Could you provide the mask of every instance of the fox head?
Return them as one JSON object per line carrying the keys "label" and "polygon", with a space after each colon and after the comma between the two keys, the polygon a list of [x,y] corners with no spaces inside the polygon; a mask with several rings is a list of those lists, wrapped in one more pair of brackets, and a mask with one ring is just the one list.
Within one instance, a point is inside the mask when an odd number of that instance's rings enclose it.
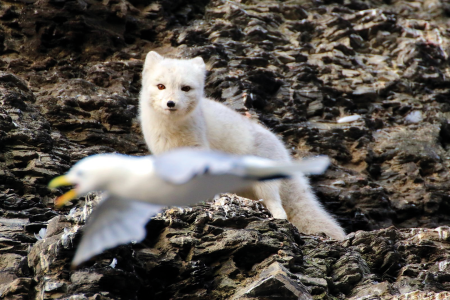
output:
{"label": "fox head", "polygon": [[149,106],[159,113],[168,115],[174,118],[182,118],[194,111],[204,94],[204,86],[206,70],[204,60],[200,57],[186,60],[182,59],[172,59],[166,58],[151,50],[146,57],[142,75],[142,86],[140,98],[140,103],[141,109],[145,109],[145,106]]}

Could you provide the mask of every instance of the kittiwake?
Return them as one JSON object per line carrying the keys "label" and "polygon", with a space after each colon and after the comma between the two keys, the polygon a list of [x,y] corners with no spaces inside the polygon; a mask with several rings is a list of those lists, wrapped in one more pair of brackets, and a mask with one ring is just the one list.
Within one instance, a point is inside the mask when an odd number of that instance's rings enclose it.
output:
{"label": "kittiwake", "polygon": [[281,162],[253,156],[239,156],[192,148],[181,148],[156,156],[144,156],[140,157],[117,154],[101,154],[90,156],[79,161],[65,175],[54,178],[49,184],[49,189],[67,185],[74,185],[73,189],[56,199],[55,205],[61,206],[73,198],[87,194],[88,192],[101,190],[105,191],[103,199],[93,212],[84,226],[82,239],[71,265],[76,266],[109,248],[133,241],[142,241],[146,236],[145,224],[164,207],[187,205],[206,200],[221,192],[235,192],[251,186],[257,181],[288,178],[300,172],[307,174],[319,174],[324,172],[329,164],[328,156],[320,156],[300,161],[288,162]]}

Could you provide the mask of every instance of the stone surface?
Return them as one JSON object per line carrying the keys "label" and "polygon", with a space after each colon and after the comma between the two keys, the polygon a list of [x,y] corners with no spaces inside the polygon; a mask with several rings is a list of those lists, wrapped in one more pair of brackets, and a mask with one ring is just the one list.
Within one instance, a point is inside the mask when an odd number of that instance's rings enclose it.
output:
{"label": "stone surface", "polygon": [[[197,0],[193,1],[99,0],[33,0],[7,1],[0,2],[0,296],[9,299],[190,299],[274,299],[278,297],[312,299],[445,299],[450,291],[449,246],[450,205],[449,154],[450,134],[449,3],[437,0],[409,1],[252,1]],[[149,235],[143,244],[118,246],[74,271],[68,268],[84,222],[97,197],[90,195],[59,211],[54,209],[53,200],[64,191],[50,191],[46,186],[50,179],[63,173],[80,158],[97,153],[116,152],[138,155],[148,154],[136,116],[143,58],[150,49],[175,57],[203,56],[209,69],[205,90],[207,95],[268,126],[284,140],[295,157],[328,154],[334,163],[324,175],[310,178],[323,205],[334,214],[350,235],[342,244],[319,236],[302,236],[287,222],[273,219],[260,204],[229,196],[217,201],[183,209],[168,210],[149,223]],[[343,117],[357,116],[352,122],[339,122]],[[118,264],[110,266],[115,257]]]}

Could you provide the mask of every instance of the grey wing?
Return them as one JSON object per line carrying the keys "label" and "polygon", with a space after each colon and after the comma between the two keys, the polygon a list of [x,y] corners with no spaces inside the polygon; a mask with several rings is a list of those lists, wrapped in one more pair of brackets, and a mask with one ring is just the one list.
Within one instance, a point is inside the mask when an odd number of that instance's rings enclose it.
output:
{"label": "grey wing", "polygon": [[301,161],[294,161],[293,164],[298,164],[300,169],[302,173],[312,175],[319,175],[325,172],[330,164],[331,163],[329,157],[324,155],[302,159]]}
{"label": "grey wing", "polygon": [[173,184],[183,184],[189,181],[193,178],[207,173],[217,175],[230,174],[237,175],[236,173],[240,166],[238,157],[219,152],[190,148],[181,148],[154,157],[154,164],[155,170],[159,177]]}
{"label": "grey wing", "polygon": [[205,174],[218,175],[233,175],[254,180],[265,180],[290,177],[296,173],[311,174],[319,174],[324,172],[329,164],[329,160],[327,156],[321,156],[314,158],[291,162],[281,161],[274,161],[269,159],[253,156],[237,156],[219,152],[188,148],[184,148],[171,151],[155,157],[154,164],[156,173],[163,179],[174,184],[183,184],[189,181],[194,177]]}
{"label": "grey wing", "polygon": [[163,206],[142,202],[124,200],[114,197],[107,197],[93,211],[84,227],[82,239],[79,245],[74,258],[72,262],[72,266],[76,266],[107,249],[111,248],[115,246],[133,241],[140,241],[144,239],[146,234],[145,226],[152,216],[156,215],[161,210]]}
{"label": "grey wing", "polygon": [[273,161],[265,162],[261,159],[257,157],[248,156],[242,158],[242,164],[245,165],[245,173],[248,178],[252,178],[256,180],[263,180],[294,176],[297,173],[301,173],[307,175],[318,175],[324,173],[330,164],[330,160],[328,156],[321,156],[306,158],[299,161],[291,161],[287,162],[279,161]]}

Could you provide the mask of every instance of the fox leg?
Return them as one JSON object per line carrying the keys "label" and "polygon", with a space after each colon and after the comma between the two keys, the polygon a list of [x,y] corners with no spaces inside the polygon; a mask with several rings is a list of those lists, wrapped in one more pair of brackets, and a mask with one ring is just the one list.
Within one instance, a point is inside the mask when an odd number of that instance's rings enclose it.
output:
{"label": "fox leg", "polygon": [[256,199],[263,199],[264,204],[271,213],[274,218],[283,219],[287,219],[287,215],[282,205],[282,202],[280,196],[280,181],[267,181],[265,182],[260,182],[254,185],[253,189]]}

